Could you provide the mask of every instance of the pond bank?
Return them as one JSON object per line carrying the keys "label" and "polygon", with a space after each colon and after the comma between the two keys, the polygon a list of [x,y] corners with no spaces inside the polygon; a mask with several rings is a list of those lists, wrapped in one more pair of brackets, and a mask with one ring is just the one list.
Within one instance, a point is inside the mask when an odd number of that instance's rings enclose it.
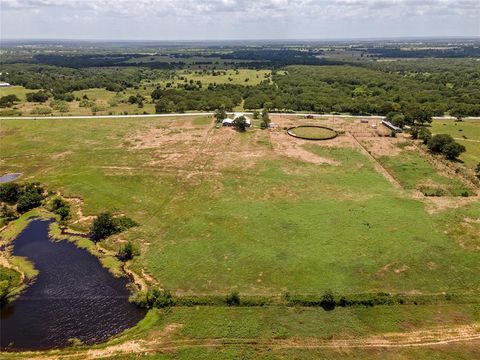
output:
{"label": "pond bank", "polygon": [[91,344],[103,341],[135,325],[147,312],[128,302],[129,292],[127,288],[128,280],[124,277],[113,277],[100,263],[96,257],[66,241],[54,242],[49,235],[49,226],[53,220],[33,219],[14,241],[13,255],[25,257],[32,261],[39,272],[33,284],[16,300],[1,309],[2,330],[0,339],[1,349],[6,350],[47,349],[67,346],[73,342]]}

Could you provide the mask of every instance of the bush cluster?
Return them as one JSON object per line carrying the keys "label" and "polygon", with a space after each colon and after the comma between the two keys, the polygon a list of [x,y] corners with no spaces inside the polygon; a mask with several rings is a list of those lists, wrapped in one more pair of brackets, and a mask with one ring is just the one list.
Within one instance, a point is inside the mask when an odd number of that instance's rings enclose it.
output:
{"label": "bush cluster", "polygon": [[45,197],[43,187],[38,183],[27,183],[23,185],[15,183],[0,184],[0,201],[12,205],[16,205],[16,210],[20,213],[24,213],[36,207],[40,206],[42,202]]}
{"label": "bush cluster", "polygon": [[130,241],[121,247],[117,255],[117,258],[122,261],[127,261],[133,259],[134,256],[138,256],[139,255],[139,251],[137,247],[131,242]]}
{"label": "bush cluster", "polygon": [[427,145],[430,151],[436,153],[440,153],[446,156],[447,158],[452,160],[457,158],[460,154],[466,151],[465,147],[455,141],[451,135],[445,134],[438,134],[433,136],[428,140]]}
{"label": "bush cluster", "polygon": [[175,305],[175,300],[172,294],[167,290],[160,290],[156,288],[152,288],[145,292],[139,292],[131,299],[134,303],[141,307],[148,308],[164,308],[171,307]]}
{"label": "bush cluster", "polygon": [[69,219],[70,219],[71,215],[70,206],[67,202],[62,199],[58,197],[55,197],[51,202],[51,211],[60,216],[61,223],[62,222],[63,222]]}
{"label": "bush cluster", "polygon": [[0,108],[9,107],[20,101],[20,100],[16,95],[12,94],[10,95],[8,95],[0,97]]}
{"label": "bush cluster", "polygon": [[135,221],[125,216],[118,217],[114,217],[108,212],[104,212],[97,216],[97,217],[94,221],[90,230],[91,236],[94,241],[99,241],[108,237],[126,230],[130,228],[138,225]]}

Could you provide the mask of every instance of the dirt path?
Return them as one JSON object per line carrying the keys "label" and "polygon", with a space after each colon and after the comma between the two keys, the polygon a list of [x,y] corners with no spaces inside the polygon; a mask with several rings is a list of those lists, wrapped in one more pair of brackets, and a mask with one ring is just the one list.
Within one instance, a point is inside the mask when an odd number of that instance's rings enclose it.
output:
{"label": "dirt path", "polygon": [[480,323],[475,323],[471,325],[452,327],[439,327],[416,331],[396,333],[387,333],[364,338],[330,339],[308,338],[274,339],[265,340],[252,338],[216,338],[174,340],[170,339],[181,325],[177,324],[169,325],[162,331],[161,336],[157,336],[152,340],[134,340],[100,349],[95,349],[74,351],[61,355],[45,355],[33,352],[28,353],[29,359],[96,359],[125,354],[151,354],[175,351],[187,348],[219,348],[227,346],[250,346],[256,348],[283,349],[331,349],[354,348],[362,349],[375,348],[379,349],[440,346],[461,342],[470,342],[480,340]]}
{"label": "dirt path", "polygon": [[403,190],[402,186],[383,166],[361,143],[355,136],[350,133],[346,133],[353,138],[361,151],[363,153],[369,158],[370,158],[376,170],[380,173],[393,185],[397,188]]}
{"label": "dirt path", "polygon": [[453,139],[458,140],[470,142],[473,142],[480,143],[480,140],[469,139],[459,138],[456,137]]}

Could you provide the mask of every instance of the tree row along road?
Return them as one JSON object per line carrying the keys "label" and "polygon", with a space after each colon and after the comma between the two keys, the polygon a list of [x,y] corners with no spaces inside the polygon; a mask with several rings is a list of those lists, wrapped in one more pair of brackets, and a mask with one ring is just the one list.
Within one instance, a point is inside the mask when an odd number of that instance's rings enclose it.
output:
{"label": "tree row along road", "polygon": [[[210,116],[214,115],[214,112],[194,112],[188,113],[168,113],[160,114],[116,115],[89,115],[67,116],[36,116],[14,117],[0,117],[0,120],[37,120],[60,119],[92,119],[125,118],[145,118],[172,117],[195,116]],[[382,119],[386,118],[384,116],[374,115],[343,115],[325,114],[293,113],[277,113],[273,112],[269,115],[284,116],[304,116],[309,115],[320,118],[323,117],[352,118],[361,118]],[[431,117],[435,119],[453,120],[457,118],[450,116],[445,116],[441,117]],[[253,112],[228,112],[228,114],[240,113],[252,116]],[[480,117],[465,117],[464,120],[480,120]]]}

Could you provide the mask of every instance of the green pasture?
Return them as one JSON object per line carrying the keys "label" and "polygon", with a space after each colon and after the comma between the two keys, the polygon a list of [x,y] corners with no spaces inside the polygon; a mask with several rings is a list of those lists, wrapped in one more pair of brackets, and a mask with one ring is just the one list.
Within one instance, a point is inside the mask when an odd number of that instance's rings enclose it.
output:
{"label": "green pasture", "polygon": [[299,137],[307,139],[318,140],[329,139],[336,136],[336,131],[325,128],[312,126],[302,126],[300,127],[294,128],[290,130],[291,133]]}
{"label": "green pasture", "polygon": [[237,69],[239,70],[229,69],[221,70],[222,74],[213,76],[211,73],[201,74],[197,74],[193,71],[185,70],[181,70],[177,72],[177,76],[182,76],[188,79],[187,81],[193,80],[194,82],[201,81],[203,85],[208,85],[209,83],[224,84],[247,85],[257,85],[261,82],[269,78],[264,76],[271,74],[271,70]]}
{"label": "green pasture", "polygon": [[480,162],[480,120],[465,120],[460,122],[456,122],[452,120],[433,120],[431,130],[433,134],[438,134],[443,133],[450,134],[456,141],[465,146],[466,152],[460,155],[460,159],[464,161],[467,166],[474,167]]}
{"label": "green pasture", "polygon": [[472,189],[461,181],[460,179],[440,174],[436,168],[432,165],[421,155],[418,152],[403,150],[400,155],[394,156],[381,156],[379,160],[393,175],[401,184],[405,189],[421,191],[424,195],[431,196],[458,196],[473,195]]}
{"label": "green pasture", "polygon": [[[444,229],[447,224],[451,232],[463,225],[455,221],[427,214],[421,201],[410,199],[405,193],[394,188],[381,174],[377,173],[367,157],[352,148],[329,148],[314,144],[305,147],[310,152],[336,161],[336,165],[317,165],[278,155],[269,144],[268,136],[254,137],[258,129],[242,134],[235,133],[237,145],[217,144],[210,155],[204,147],[208,142],[170,144],[170,151],[191,151],[187,165],[177,166],[174,159],[168,168],[152,165],[151,160],[158,154],[159,148],[132,148],[131,136],[155,128],[168,128],[173,120],[160,119],[110,119],[19,121],[13,120],[2,121],[2,157],[1,172],[22,172],[26,179],[39,181],[68,196],[81,196],[84,200],[84,215],[93,215],[105,210],[122,212],[141,224],[120,236],[138,243],[143,253],[133,261],[133,269],[147,271],[163,286],[179,294],[224,294],[233,290],[247,294],[277,295],[287,292],[320,294],[329,289],[339,294],[385,291],[425,293],[478,291],[480,283],[478,276],[480,257],[478,251],[460,246]],[[232,165],[218,170],[217,161],[232,160]],[[103,245],[116,250],[119,246],[114,237]],[[206,120],[197,119],[196,127],[211,127]],[[261,158],[249,157],[250,152],[263,151]],[[213,134],[231,129],[212,129]],[[392,159],[402,164],[403,157]],[[194,181],[188,175],[189,171],[196,176]]]}
{"label": "green pasture", "polygon": [[39,90],[35,90],[27,89],[21,86],[11,86],[9,87],[0,87],[0,97],[6,96],[9,95],[15,95],[23,102],[27,101],[26,100],[26,94],[30,92],[34,92]]}

